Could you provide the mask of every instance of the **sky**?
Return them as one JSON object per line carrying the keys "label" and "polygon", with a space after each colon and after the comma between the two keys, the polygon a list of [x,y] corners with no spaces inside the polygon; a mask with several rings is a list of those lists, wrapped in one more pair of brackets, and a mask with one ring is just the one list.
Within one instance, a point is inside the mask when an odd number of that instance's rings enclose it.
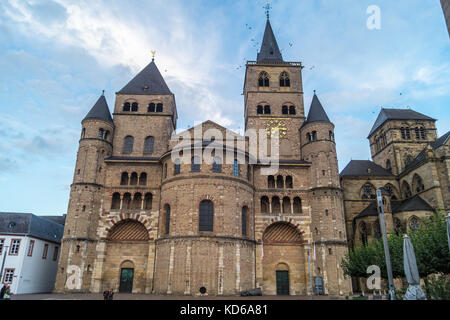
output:
{"label": "sky", "polygon": [[[66,213],[81,128],[81,121],[104,90],[110,109],[114,106],[116,93],[151,61],[151,51],[156,50],[155,62],[176,98],[178,113],[178,128],[187,128],[197,122],[210,119],[235,131],[244,128],[244,103],[242,93],[246,60],[255,60],[263,35],[266,19],[263,0],[107,0],[0,0],[0,212],[29,212],[39,215],[58,215]],[[334,125],[340,171],[353,159],[371,159],[367,136],[381,108],[409,108],[435,118],[439,137],[450,130],[450,41],[439,0],[273,0],[270,21],[285,61],[301,61],[305,67],[303,73],[305,112],[309,111],[314,89]],[[371,4],[380,7],[380,29],[369,29],[366,24],[372,13],[366,11]]]}

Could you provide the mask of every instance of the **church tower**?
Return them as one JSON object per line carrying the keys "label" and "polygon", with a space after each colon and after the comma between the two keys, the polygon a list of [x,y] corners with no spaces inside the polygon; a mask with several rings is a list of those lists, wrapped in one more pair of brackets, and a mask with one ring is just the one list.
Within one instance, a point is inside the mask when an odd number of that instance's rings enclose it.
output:
{"label": "church tower", "polygon": [[300,130],[301,142],[301,150],[303,159],[311,163],[309,172],[310,178],[309,198],[311,206],[311,231],[316,253],[315,268],[312,272],[314,276],[323,278],[325,294],[342,294],[350,291],[350,282],[344,278],[343,271],[340,266],[341,261],[347,251],[346,233],[342,191],[340,185],[337,156],[334,135],[334,125],[329,119],[317,95],[314,93],[307,119]]}
{"label": "church tower", "polygon": [[245,111],[245,130],[254,129],[258,133],[260,129],[267,131],[269,141],[272,134],[277,130],[280,134],[280,159],[299,159],[300,155],[298,131],[305,118],[303,101],[302,68],[301,62],[285,62],[280,51],[269,20],[267,19],[264,35],[260,51],[257,56],[257,61],[247,61],[244,87]]}
{"label": "church tower", "polygon": [[64,231],[61,256],[58,267],[55,291],[60,292],[70,291],[85,292],[89,290],[93,265],[96,254],[95,250],[97,241],[96,232],[102,208],[102,200],[104,191],[105,171],[105,164],[104,159],[112,155],[112,144],[115,128],[105,97],[102,95],[82,121],[82,130],[77,157],[73,182],[71,186],[70,197]]}

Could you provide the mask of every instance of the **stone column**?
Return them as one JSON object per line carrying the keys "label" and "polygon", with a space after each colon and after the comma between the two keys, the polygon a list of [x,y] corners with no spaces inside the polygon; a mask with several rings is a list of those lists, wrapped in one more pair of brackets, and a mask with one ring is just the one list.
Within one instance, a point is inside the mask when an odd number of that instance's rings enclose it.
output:
{"label": "stone column", "polygon": [[90,291],[94,293],[99,293],[103,291],[102,284],[103,266],[106,254],[106,247],[107,245],[105,241],[100,241],[97,243],[96,252],[97,254],[94,263],[91,285]]}
{"label": "stone column", "polygon": [[148,256],[147,261],[146,280],[145,291],[146,294],[150,294],[153,290],[153,283],[154,269],[155,249],[155,243],[151,242],[149,246]]}

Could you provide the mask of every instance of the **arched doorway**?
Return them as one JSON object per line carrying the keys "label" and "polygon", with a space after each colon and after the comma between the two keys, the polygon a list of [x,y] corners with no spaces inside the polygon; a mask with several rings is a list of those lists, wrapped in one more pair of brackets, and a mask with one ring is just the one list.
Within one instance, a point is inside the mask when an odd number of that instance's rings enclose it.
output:
{"label": "arched doorway", "polygon": [[267,227],[263,234],[263,239],[264,257],[262,261],[263,281],[263,291],[265,295],[292,295],[305,294],[307,289],[305,264],[306,266],[305,255],[304,242],[302,234],[298,228],[290,223],[286,222],[275,222]]}
{"label": "arched doorway", "polygon": [[132,293],[134,274],[134,264],[130,261],[126,261],[122,263],[120,270],[120,275],[119,292],[122,293]]}

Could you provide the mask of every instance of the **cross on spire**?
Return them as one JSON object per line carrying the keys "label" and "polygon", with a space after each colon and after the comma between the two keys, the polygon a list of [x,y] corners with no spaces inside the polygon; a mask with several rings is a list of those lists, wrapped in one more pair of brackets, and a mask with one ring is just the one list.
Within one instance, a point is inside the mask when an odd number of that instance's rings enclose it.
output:
{"label": "cross on spire", "polygon": [[154,61],[155,56],[156,52],[157,51],[153,50],[151,51],[152,55],[152,61]]}
{"label": "cross on spire", "polygon": [[264,7],[266,11],[265,10],[267,17],[267,19],[269,19],[270,13],[271,8],[272,8],[269,2],[269,0],[266,0],[266,5]]}

